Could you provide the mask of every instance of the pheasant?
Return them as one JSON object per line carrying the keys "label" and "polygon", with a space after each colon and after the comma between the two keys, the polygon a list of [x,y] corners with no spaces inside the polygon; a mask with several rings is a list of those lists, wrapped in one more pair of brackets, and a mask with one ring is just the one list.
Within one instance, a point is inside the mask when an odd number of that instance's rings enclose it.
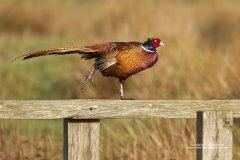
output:
{"label": "pheasant", "polygon": [[82,85],[81,91],[92,78],[97,71],[101,72],[102,76],[113,77],[118,78],[120,85],[120,98],[123,100],[129,99],[124,96],[123,85],[126,79],[131,76],[141,71],[151,67],[156,63],[158,59],[158,55],[156,49],[156,48],[160,46],[165,46],[159,38],[148,38],[144,43],[136,42],[112,42],[90,45],[82,47],[70,47],[56,48],[45,50],[36,51],[20,56],[13,60],[14,61],[18,59],[24,60],[36,57],[50,55],[57,55],[76,54],[80,54],[82,59],[88,60],[93,58],[95,61],[93,65],[93,69],[89,73]]}

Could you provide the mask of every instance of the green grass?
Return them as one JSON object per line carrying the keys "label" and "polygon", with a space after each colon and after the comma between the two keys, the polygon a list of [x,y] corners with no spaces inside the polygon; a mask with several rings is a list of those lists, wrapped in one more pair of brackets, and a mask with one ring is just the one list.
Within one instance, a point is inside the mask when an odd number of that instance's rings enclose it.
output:
{"label": "green grass", "polygon": [[19,125],[21,130],[23,134],[23,135],[27,136],[31,135],[46,134],[52,134],[58,136],[56,137],[61,137],[63,134],[63,120],[18,120]]}
{"label": "green grass", "polygon": [[[0,76],[1,88],[0,97],[4,98],[13,99],[57,99],[64,98],[56,92],[52,92],[49,95],[49,90],[57,90],[59,80],[66,81],[71,74],[72,70],[72,65],[69,60],[70,58],[79,58],[75,56],[66,56],[65,58],[52,56],[52,57],[30,60],[23,61],[19,60],[10,63],[10,61],[24,53],[30,52],[37,48],[41,49],[51,46],[62,46],[63,41],[58,41],[55,39],[50,39],[46,37],[35,37],[30,40],[28,36],[21,35],[19,36],[8,37],[8,40],[3,42],[1,45],[1,49],[9,52],[4,59],[5,60],[0,60],[3,63],[0,63]],[[53,84],[56,88],[52,88]]]}

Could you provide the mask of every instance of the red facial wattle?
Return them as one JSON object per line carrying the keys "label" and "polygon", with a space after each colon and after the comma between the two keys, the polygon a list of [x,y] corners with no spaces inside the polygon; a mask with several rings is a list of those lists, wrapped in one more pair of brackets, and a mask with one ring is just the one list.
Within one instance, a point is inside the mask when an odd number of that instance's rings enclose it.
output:
{"label": "red facial wattle", "polygon": [[153,48],[157,48],[160,44],[161,40],[158,38],[154,38],[151,43]]}

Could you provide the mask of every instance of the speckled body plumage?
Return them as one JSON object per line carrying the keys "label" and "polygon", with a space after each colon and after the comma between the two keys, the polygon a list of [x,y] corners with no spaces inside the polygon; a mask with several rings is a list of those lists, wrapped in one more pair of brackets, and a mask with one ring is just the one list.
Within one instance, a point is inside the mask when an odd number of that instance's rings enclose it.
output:
{"label": "speckled body plumage", "polygon": [[158,59],[158,55],[156,51],[156,47],[163,45],[160,39],[156,38],[157,39],[149,38],[146,42],[142,43],[138,42],[113,42],[91,45],[83,47],[71,47],[57,48],[39,51],[32,52],[21,56],[14,60],[21,58],[25,60],[31,58],[40,56],[51,55],[58,55],[71,54],[76,53],[81,55],[83,59],[95,59],[94,68],[90,73],[86,80],[83,82],[82,89],[92,77],[97,70],[101,72],[103,76],[107,76],[114,77],[118,78],[121,84],[121,90],[120,88],[121,95],[121,99],[125,99],[123,95],[123,89],[122,85],[124,81],[129,77],[141,71],[151,67],[156,63]]}
{"label": "speckled body plumage", "polygon": [[101,71],[104,76],[109,76],[118,78],[124,80],[128,78],[128,77],[148,68],[151,67],[157,62],[158,58],[158,54],[154,53],[150,53],[146,51],[141,47],[141,43],[137,42],[127,42],[129,43],[121,42],[117,42],[113,44],[117,47],[114,48],[109,52],[105,55],[106,58],[114,56],[115,57],[117,62],[102,71]]}

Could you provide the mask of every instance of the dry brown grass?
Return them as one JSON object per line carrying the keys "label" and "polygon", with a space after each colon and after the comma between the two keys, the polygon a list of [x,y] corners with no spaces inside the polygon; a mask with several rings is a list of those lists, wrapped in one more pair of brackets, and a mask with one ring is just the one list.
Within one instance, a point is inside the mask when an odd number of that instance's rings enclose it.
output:
{"label": "dry brown grass", "polygon": [[[23,63],[9,65],[5,61],[11,59],[21,52],[66,44],[76,43],[85,44],[106,41],[129,41],[134,40],[143,41],[149,37],[160,37],[167,47],[159,49],[159,61],[153,68],[132,77],[126,82],[126,94],[137,99],[236,99],[240,97],[240,61],[239,57],[240,51],[239,43],[240,31],[240,13],[238,1],[178,1],[134,0],[130,1],[124,0],[120,3],[112,0],[94,1],[66,1],[62,0],[40,1],[25,0],[20,2],[16,0],[2,0],[0,7],[0,68],[1,81],[0,92],[0,97],[5,99],[12,98],[22,99],[59,98],[118,98],[118,82],[114,79],[103,78],[99,73],[94,79],[93,84],[89,84],[84,92],[79,92],[79,86],[92,64],[80,60],[77,56],[44,58]],[[104,121],[102,128],[102,159],[129,159],[133,160],[146,159],[194,159],[195,152],[186,148],[190,144],[194,143],[194,120],[115,120],[113,121]],[[12,159],[18,159],[22,150],[31,150],[29,146],[19,143],[13,145],[17,138],[19,142],[32,135],[24,135],[17,129],[16,134],[10,134],[10,130],[15,130],[7,124],[7,128],[1,130],[0,145],[6,144],[7,139],[11,137],[15,140],[8,141],[7,148],[0,147],[0,156],[6,157],[7,150],[12,150],[13,154]],[[47,152],[39,152],[47,155],[41,159],[59,159],[61,155],[61,145],[51,149]],[[42,145],[48,135],[43,135],[43,142],[37,142],[33,140],[42,138],[33,135],[31,143],[42,148],[47,148],[49,144]],[[239,160],[239,141],[235,141],[234,158]],[[234,127],[234,137],[240,137],[239,127]],[[28,159],[32,159],[38,152],[34,148]],[[59,152],[57,156],[53,156],[49,153]]]}
{"label": "dry brown grass", "polygon": [[[18,122],[15,120],[1,120],[0,129],[0,136],[1,134],[0,143],[0,159],[3,160],[33,160],[31,159],[37,160],[58,159],[62,159],[62,148],[60,147],[62,143],[61,132],[56,134],[54,131],[49,132],[48,130],[44,129],[42,122],[36,122],[28,124],[30,122]],[[38,126],[28,126],[33,124]],[[20,123],[22,123],[22,127],[19,126]],[[57,128],[55,125],[51,128]]]}
{"label": "dry brown grass", "polygon": [[105,133],[103,137],[102,150],[101,154],[102,159],[112,159],[116,160],[125,159],[137,160],[140,159],[144,160],[153,159],[181,159],[180,156],[184,159],[195,159],[195,150],[186,148],[195,143],[195,138],[191,131],[195,130],[194,124],[195,120],[167,120],[163,119],[161,120],[153,119],[151,120],[127,120],[117,121],[113,120],[105,122],[103,124],[104,131]]}

